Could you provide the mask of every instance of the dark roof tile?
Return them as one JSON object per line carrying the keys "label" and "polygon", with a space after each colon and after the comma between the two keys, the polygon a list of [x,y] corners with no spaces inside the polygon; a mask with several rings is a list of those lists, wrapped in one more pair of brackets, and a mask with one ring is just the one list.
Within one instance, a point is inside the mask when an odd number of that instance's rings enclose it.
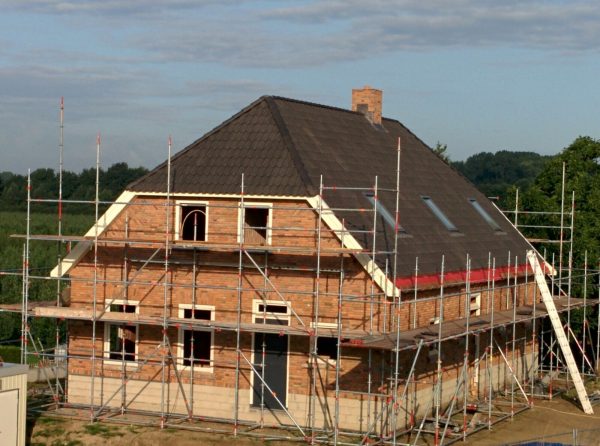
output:
{"label": "dark roof tile", "polygon": [[[288,196],[312,196],[317,195],[321,174],[326,185],[372,187],[376,176],[380,188],[394,189],[396,185],[397,140],[402,142],[399,222],[411,237],[399,237],[398,250],[398,277],[409,276],[414,272],[415,256],[419,256],[419,270],[421,274],[439,273],[441,257],[445,255],[446,271],[464,270],[467,252],[472,258],[472,268],[487,267],[488,252],[497,257],[497,266],[506,265],[509,252],[522,258],[529,245],[496,208],[471,183],[440,159],[420,140],[398,121],[384,118],[380,128],[374,126],[359,113],[285,98],[265,96],[261,98],[174,156],[172,160],[172,192],[240,193],[241,173],[245,173],[245,193]],[[166,162],[144,177],[128,187],[140,193],[166,191]],[[372,207],[361,192],[325,192],[324,199],[332,208]],[[458,229],[459,235],[451,234],[420,199],[424,195],[431,197]],[[349,228],[372,228],[372,214],[338,212],[340,218],[345,218]],[[381,219],[377,228],[377,249],[391,251],[393,247],[393,231]],[[468,202],[468,198],[475,198],[501,227],[502,236],[492,229]],[[380,192],[379,201],[393,214],[395,210],[395,193]],[[373,238],[366,234],[357,234],[356,238],[369,249]],[[378,264],[384,265],[387,256],[377,255]]]}

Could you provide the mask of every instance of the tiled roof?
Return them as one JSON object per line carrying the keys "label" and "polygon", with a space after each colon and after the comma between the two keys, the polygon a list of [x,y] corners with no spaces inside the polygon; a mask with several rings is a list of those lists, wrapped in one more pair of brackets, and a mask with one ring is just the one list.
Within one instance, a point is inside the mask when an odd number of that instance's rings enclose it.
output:
{"label": "tiled roof", "polygon": [[[245,194],[292,196],[313,196],[318,193],[321,174],[326,185],[372,188],[377,175],[379,189],[396,189],[397,139],[402,141],[400,180],[400,222],[406,233],[401,235],[398,244],[398,277],[413,275],[417,255],[419,259],[419,274],[439,273],[442,254],[447,271],[465,270],[467,253],[472,257],[472,269],[487,268],[489,252],[499,266],[507,266],[510,251],[512,258],[519,255],[519,263],[525,263],[524,255],[529,246],[524,239],[477,188],[439,158],[420,140],[398,121],[384,118],[381,126],[372,125],[361,113],[278,97],[264,96],[174,156],[171,165],[172,182],[171,189],[173,193],[239,193],[241,174],[245,175]],[[323,198],[331,208],[373,208],[363,192],[326,191]],[[166,192],[166,164],[164,163],[127,188],[136,192]],[[339,218],[344,218],[349,229],[370,229],[373,225],[372,213],[363,213],[335,211]],[[394,242],[393,229],[380,216],[377,220],[377,249],[392,251]],[[458,232],[448,231],[422,200],[423,195],[430,197],[457,228]],[[503,230],[495,232],[468,200],[474,198]],[[393,214],[395,210],[395,192],[378,193],[379,203]],[[366,248],[371,248],[372,234],[363,233],[354,235]],[[387,256],[379,255],[376,260],[383,267]],[[387,255],[391,269],[392,259]]]}

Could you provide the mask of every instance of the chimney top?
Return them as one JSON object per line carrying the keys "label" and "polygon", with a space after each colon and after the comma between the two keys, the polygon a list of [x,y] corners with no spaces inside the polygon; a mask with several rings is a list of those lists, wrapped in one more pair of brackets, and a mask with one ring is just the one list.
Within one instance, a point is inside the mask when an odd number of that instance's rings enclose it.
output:
{"label": "chimney top", "polygon": [[382,90],[375,89],[367,85],[366,85],[361,89],[352,89],[352,110],[363,113],[370,122],[376,125],[381,125],[382,115]]}

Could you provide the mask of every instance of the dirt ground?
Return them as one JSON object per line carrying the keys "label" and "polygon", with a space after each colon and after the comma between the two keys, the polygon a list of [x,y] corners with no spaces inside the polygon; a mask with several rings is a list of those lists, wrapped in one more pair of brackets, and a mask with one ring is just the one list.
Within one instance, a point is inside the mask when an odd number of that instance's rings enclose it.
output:
{"label": "dirt ground", "polygon": [[[30,446],[92,446],[109,444],[118,446],[122,445],[133,446],[165,446],[176,445],[180,446],[215,445],[225,444],[247,446],[267,444],[288,445],[301,443],[295,442],[266,442],[261,439],[243,436],[235,439],[230,435],[217,433],[208,433],[169,428],[161,430],[155,427],[148,427],[108,423],[99,423],[91,424],[80,420],[54,417],[49,415],[43,415],[34,420],[30,420],[29,441]],[[533,408],[516,415],[512,421],[507,420],[493,426],[491,431],[484,430],[469,437],[466,443],[459,442],[455,444],[491,446],[507,444],[544,436],[549,441],[573,443],[572,435],[557,437],[551,436],[578,429],[578,445],[600,445],[600,406],[595,407],[596,414],[588,416],[570,402],[559,397],[549,401],[537,401]],[[589,429],[598,429],[598,432],[584,432]]]}
{"label": "dirt ground", "polygon": [[186,446],[234,444],[244,446],[264,445],[263,440],[247,437],[240,437],[234,440],[231,435],[224,434],[197,432],[172,428],[160,429],[156,427],[149,427],[108,423],[98,423],[90,424],[81,420],[42,416],[35,420],[27,445],[36,446],[97,446],[109,444],[119,446],[165,446],[176,445]]}
{"label": "dirt ground", "polygon": [[[540,437],[544,437],[548,441],[574,444],[572,434],[558,437],[553,435],[570,432],[574,429],[578,429],[577,444],[581,446],[591,446],[600,445],[600,406],[594,406],[595,415],[586,415],[576,406],[560,397],[550,400],[536,401],[534,407],[515,416],[512,421],[510,419],[499,423],[492,427],[491,431],[485,430],[469,436],[465,445],[480,445],[484,446],[499,445],[527,440]],[[596,429],[596,432],[584,432],[591,429]]]}

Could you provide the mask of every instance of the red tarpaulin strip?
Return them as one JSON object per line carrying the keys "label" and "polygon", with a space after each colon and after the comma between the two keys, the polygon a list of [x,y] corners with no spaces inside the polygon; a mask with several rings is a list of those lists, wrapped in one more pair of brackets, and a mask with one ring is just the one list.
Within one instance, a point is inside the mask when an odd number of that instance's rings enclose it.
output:
{"label": "red tarpaulin strip", "polygon": [[[515,265],[510,266],[496,267],[494,276],[493,278],[491,269],[485,268],[470,270],[470,283],[482,283],[487,282],[489,276],[489,280],[497,280],[509,274],[513,276],[515,272]],[[444,275],[444,284],[466,283],[467,277],[467,270],[447,272]],[[418,287],[436,285],[440,285],[440,277],[439,273],[417,276],[417,283]],[[415,276],[397,278],[396,285],[400,288],[414,288],[415,284]],[[527,263],[523,263],[517,267],[517,273],[521,274],[528,270],[532,272]]]}

